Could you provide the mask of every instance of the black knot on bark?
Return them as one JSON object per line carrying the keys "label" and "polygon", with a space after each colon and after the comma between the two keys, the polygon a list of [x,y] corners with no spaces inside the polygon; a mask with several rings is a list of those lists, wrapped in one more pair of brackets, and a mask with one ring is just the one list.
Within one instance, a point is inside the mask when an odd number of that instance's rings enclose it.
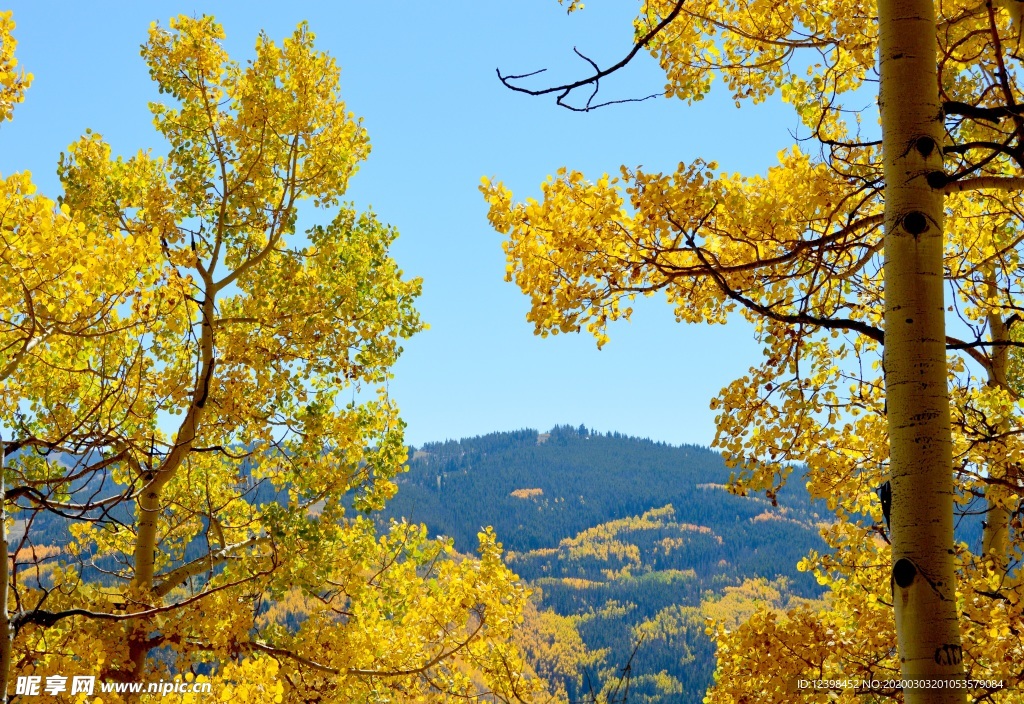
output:
{"label": "black knot on bark", "polygon": [[934,189],[940,189],[944,188],[948,181],[946,174],[941,171],[930,172],[926,177],[926,180],[929,186]]}
{"label": "black knot on bark", "polygon": [[931,137],[919,137],[915,142],[915,148],[921,156],[926,158],[935,150],[937,145]]}
{"label": "black knot on bark", "polygon": [[893,570],[893,579],[896,585],[902,588],[907,588],[912,584],[917,572],[916,567],[913,562],[906,558],[902,558],[895,563]]}
{"label": "black knot on bark", "polygon": [[902,220],[902,224],[905,230],[910,234],[916,236],[921,234],[928,229],[928,222],[926,216],[921,211],[912,211],[904,216]]}

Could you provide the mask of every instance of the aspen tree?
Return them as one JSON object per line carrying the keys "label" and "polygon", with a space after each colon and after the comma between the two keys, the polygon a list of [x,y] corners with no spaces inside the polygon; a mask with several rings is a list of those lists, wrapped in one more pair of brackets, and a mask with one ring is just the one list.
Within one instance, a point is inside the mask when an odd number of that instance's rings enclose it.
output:
{"label": "aspen tree", "polygon": [[[172,679],[210,685],[218,701],[265,702],[443,701],[486,696],[528,702],[546,695],[546,684],[530,672],[513,638],[529,593],[501,560],[502,548],[491,530],[480,531],[477,556],[457,555],[450,540],[428,538],[425,526],[396,522],[381,531],[371,517],[393,494],[406,457],[401,418],[386,389],[403,341],[423,328],[413,304],[422,282],[405,276],[388,252],[397,233],[374,216],[341,201],[350,178],[370,152],[367,133],[339,96],[339,69],[304,23],[280,43],[260,34],[248,64],[232,61],[223,47],[224,29],[211,17],[180,17],[152,26],[141,53],[165,101],[151,104],[156,130],[167,142],[166,157],[144,150],[118,158],[103,137],[88,130],[61,155],[58,171],[63,189],[59,204],[35,195],[27,173],[0,179],[0,266],[4,275],[1,324],[0,425],[5,431],[5,508],[23,526],[6,559],[8,684],[19,675],[143,684]],[[2,87],[24,88],[12,76],[8,15],[0,15]],[[294,593],[304,606],[301,623],[281,622],[266,607]],[[139,695],[103,692],[103,702],[140,701]],[[301,201],[319,221],[299,231]],[[198,694],[161,699],[193,702]]]}
{"label": "aspen tree", "polygon": [[[942,110],[937,91],[935,17],[932,0],[879,0],[879,53],[880,75],[879,107],[883,144],[885,221],[884,262],[885,339],[884,362],[892,495],[892,587],[902,675],[905,679],[941,681],[963,675],[953,554],[953,487],[951,421],[947,385],[943,258],[943,191],[928,183],[927,175],[942,171]],[[965,702],[965,689],[912,687],[903,690],[906,702]]]}
{"label": "aspen tree", "polygon": [[[516,202],[502,183],[483,180],[491,224],[507,237],[508,276],[532,299],[528,318],[542,335],[589,330],[603,346],[609,323],[630,316],[633,296],[664,293],[679,322],[722,323],[739,314],[752,322],[765,359],[723,390],[711,407],[718,411],[716,444],[735,468],[734,491],[763,491],[773,500],[797,465],[808,466],[807,487],[835,512],[835,521],[822,529],[832,552],[810,555],[802,564],[830,588],[830,609],[759,613],[741,628],[711,627],[718,644],[718,672],[707,702],[786,701],[795,694],[786,687],[809,670],[830,678],[927,678],[934,687],[876,692],[914,702],[964,701],[965,692],[935,683],[1016,673],[1024,657],[1017,634],[1024,632],[1020,579],[1022,419],[1019,394],[1007,380],[1007,348],[1020,344],[1023,149],[1018,21],[992,4],[835,0],[804,3],[650,0],[640,3],[633,50],[619,63],[567,85],[535,88],[531,76],[499,75],[506,86],[526,93],[556,95],[560,104],[584,111],[609,101],[594,88],[644,50],[655,56],[666,73],[665,96],[698,101],[721,79],[739,106],[778,95],[794,108],[804,129],[800,140],[761,176],[722,173],[714,161],[698,159],[666,175],[628,167],[592,180],[565,168],[543,183],[541,198]],[[976,547],[953,543],[953,524],[984,514],[984,543]],[[882,519],[877,490],[887,480],[892,488],[891,533]],[[807,701],[855,700],[862,692],[802,692]],[[878,112],[864,108],[862,88],[879,84]],[[987,685],[986,696],[1013,702],[1016,694]],[[716,135],[704,135],[713,155]]]}

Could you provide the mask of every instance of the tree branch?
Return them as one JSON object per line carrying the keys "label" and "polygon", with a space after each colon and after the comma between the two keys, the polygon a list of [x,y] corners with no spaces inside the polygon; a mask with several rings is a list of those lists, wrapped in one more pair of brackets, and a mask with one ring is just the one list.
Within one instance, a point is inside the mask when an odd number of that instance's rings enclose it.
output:
{"label": "tree branch", "polygon": [[153,589],[153,594],[158,597],[164,597],[177,586],[182,584],[190,578],[208,570],[219,564],[235,557],[237,552],[243,549],[265,541],[268,539],[255,536],[244,541],[229,545],[177,567],[164,575],[154,578],[160,580],[160,584]]}
{"label": "tree branch", "polygon": [[[117,622],[138,619],[142,619],[184,607],[217,592],[237,586],[242,581],[234,581],[217,586],[178,602],[162,606],[150,608],[130,613],[120,614],[94,611],[81,608],[75,608],[58,611],[52,611],[40,609],[33,609],[17,613],[11,619],[12,627],[16,630],[27,624],[35,624],[48,627],[63,619],[76,616],[81,616],[92,619],[113,621]],[[259,573],[253,577],[266,573]]]}
{"label": "tree branch", "polygon": [[997,123],[1004,117],[1015,117],[1024,114],[1024,106],[1016,105],[1011,106],[985,107],[975,106],[959,101],[945,101],[943,105],[943,110],[946,115],[954,114],[978,120],[982,120]]}
{"label": "tree branch", "polygon": [[1008,192],[1024,190],[1024,177],[980,176],[973,178],[955,181],[944,186],[943,191],[947,195],[952,193],[985,189],[994,189]]}
{"label": "tree branch", "polygon": [[240,644],[240,646],[257,650],[275,656],[288,658],[317,670],[330,674],[338,675],[342,674],[359,676],[380,677],[398,677],[423,674],[446,658],[452,657],[465,648],[473,641],[482,629],[485,623],[485,618],[481,615],[476,626],[461,643],[446,651],[444,649],[421,666],[398,670],[375,670],[360,668],[348,668],[342,670],[324,665],[289,650],[254,641]]}
{"label": "tree branch", "polygon": [[[500,69],[496,69],[497,76],[503,85],[508,89],[533,96],[537,96],[558,93],[556,104],[573,111],[585,112],[612,104],[643,101],[660,95],[654,94],[642,98],[626,99],[610,101],[596,105],[592,105],[592,100],[596,96],[600,79],[605,77],[626,66],[659,33],[678,16],[684,4],[684,0],[678,0],[667,16],[637,42],[626,56],[615,64],[604,70],[598,69],[595,63],[580,52],[574,46],[574,52],[593,66],[596,72],[591,77],[567,84],[541,89],[530,89],[515,85],[512,81],[530,77],[546,71],[546,69],[518,75],[502,75]],[[572,91],[587,85],[593,85],[594,89],[584,108],[575,107],[564,102]]]}

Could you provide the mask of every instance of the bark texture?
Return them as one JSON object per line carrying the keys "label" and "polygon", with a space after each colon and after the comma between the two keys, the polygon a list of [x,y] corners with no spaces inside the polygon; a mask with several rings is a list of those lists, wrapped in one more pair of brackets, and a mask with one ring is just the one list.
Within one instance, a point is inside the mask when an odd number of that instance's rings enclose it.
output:
{"label": "bark texture", "polygon": [[[983,553],[991,562],[994,569],[1005,577],[1009,564],[1009,536],[1010,512],[1005,505],[1010,496],[1006,487],[994,482],[986,488],[986,512],[983,533]],[[1009,391],[1008,376],[1009,346],[993,347],[988,382],[990,386]],[[989,465],[989,473],[993,480],[1003,480],[1007,479],[1006,450],[1001,437],[1008,436],[1011,430],[1008,422],[1003,421],[996,430],[1000,438],[993,443],[992,459]],[[1008,327],[1000,314],[993,312],[988,317],[991,340],[1004,342],[1010,339]],[[998,295],[993,273],[989,278],[989,295],[994,297]]]}
{"label": "bark texture", "polygon": [[[943,191],[928,185],[927,174],[942,171],[943,122],[937,87],[937,48],[933,0],[879,0],[880,105],[885,173],[885,379],[891,456],[893,593],[902,677],[909,679],[949,679],[963,676],[953,557],[953,492],[951,431],[945,343],[945,317],[943,293]],[[962,688],[906,688],[906,704],[965,702],[967,693]]]}

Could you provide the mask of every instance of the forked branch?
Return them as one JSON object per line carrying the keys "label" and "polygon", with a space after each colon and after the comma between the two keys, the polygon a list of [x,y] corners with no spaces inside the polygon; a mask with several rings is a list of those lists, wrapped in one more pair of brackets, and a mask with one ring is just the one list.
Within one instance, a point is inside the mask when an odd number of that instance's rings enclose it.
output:
{"label": "forked branch", "polygon": [[[636,42],[628,54],[622,59],[606,69],[600,69],[595,62],[574,47],[573,51],[581,58],[589,63],[594,68],[594,74],[587,78],[570,83],[539,89],[528,89],[512,82],[540,74],[548,69],[542,69],[530,73],[515,75],[503,75],[500,69],[496,69],[497,76],[504,86],[511,90],[533,96],[539,96],[557,93],[556,103],[560,106],[576,112],[585,112],[609,105],[631,102],[639,102],[658,97],[661,94],[653,94],[640,98],[632,98],[615,100],[594,104],[593,101],[598,92],[600,80],[628,65],[649,43],[656,36],[678,16],[683,6],[683,0],[678,0],[671,11],[654,27]],[[574,90],[588,85],[594,87],[584,107],[577,107],[569,104],[565,101]]]}

